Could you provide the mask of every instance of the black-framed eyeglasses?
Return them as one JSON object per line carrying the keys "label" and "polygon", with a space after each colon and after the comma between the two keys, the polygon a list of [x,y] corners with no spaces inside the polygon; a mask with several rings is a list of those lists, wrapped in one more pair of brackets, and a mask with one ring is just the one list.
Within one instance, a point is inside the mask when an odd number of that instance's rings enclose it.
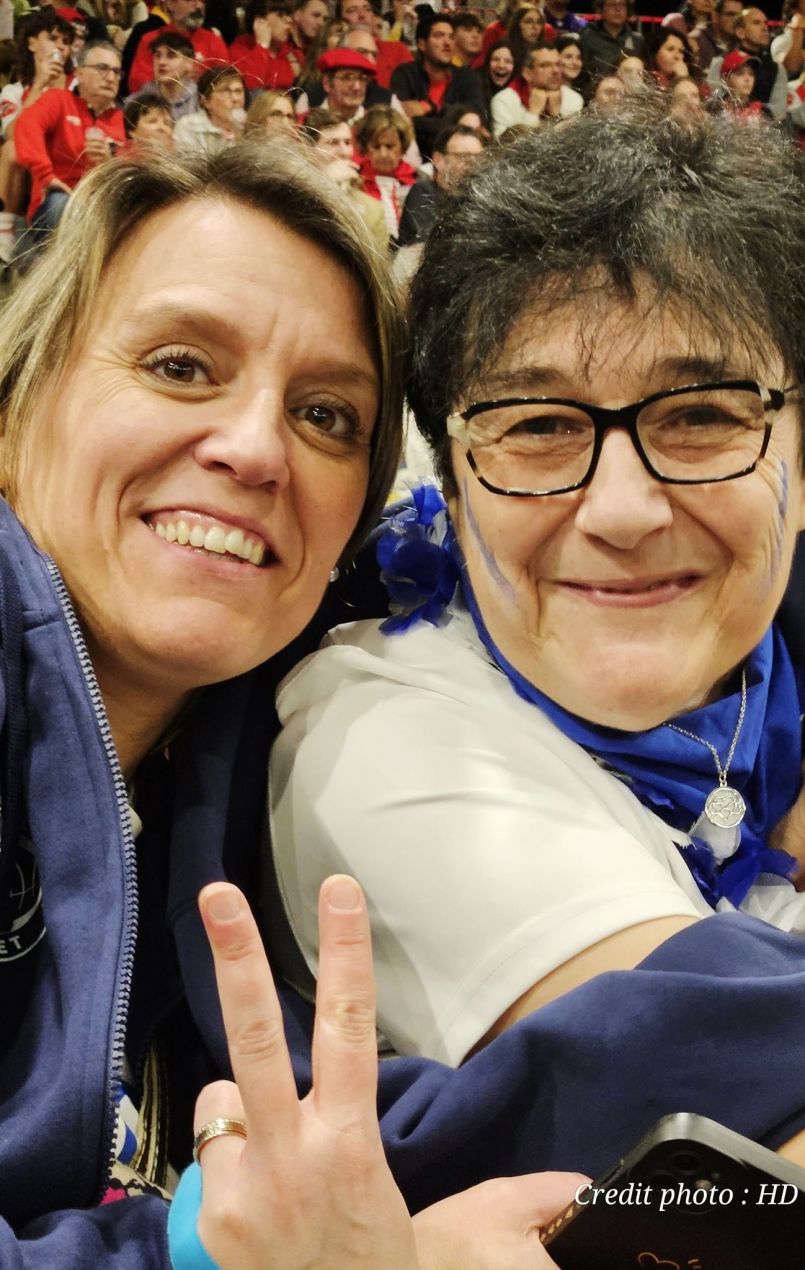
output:
{"label": "black-framed eyeglasses", "polygon": [[748,379],[683,386],[656,393],[630,405],[612,410],[569,399],[548,397],[520,397],[472,403],[466,410],[448,416],[447,433],[465,447],[469,464],[480,483],[491,492],[502,495],[534,497],[571,492],[587,485],[595,473],[606,432],[613,427],[626,430],[646,470],[659,482],[690,485],[733,480],[753,472],[767,451],[775,413],[784,407],[786,395],[797,388],[770,389]]}
{"label": "black-framed eyeglasses", "polygon": [[112,75],[118,78],[122,75],[122,71],[121,67],[103,63],[84,63],[84,69],[90,69],[102,75]]}

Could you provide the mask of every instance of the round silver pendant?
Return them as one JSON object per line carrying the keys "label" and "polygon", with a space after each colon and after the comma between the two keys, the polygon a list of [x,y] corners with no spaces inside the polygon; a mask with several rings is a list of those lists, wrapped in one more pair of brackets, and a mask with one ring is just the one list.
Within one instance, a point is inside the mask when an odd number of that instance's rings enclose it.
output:
{"label": "round silver pendant", "polygon": [[711,791],[706,800],[704,810],[707,817],[713,825],[723,828],[731,828],[740,824],[744,817],[746,810],[745,802],[738,791],[728,786],[724,786]]}

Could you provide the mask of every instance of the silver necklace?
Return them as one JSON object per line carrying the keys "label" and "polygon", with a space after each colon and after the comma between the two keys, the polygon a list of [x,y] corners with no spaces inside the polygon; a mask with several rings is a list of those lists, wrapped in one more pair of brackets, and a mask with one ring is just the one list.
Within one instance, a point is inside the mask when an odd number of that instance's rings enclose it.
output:
{"label": "silver necklace", "polygon": [[717,750],[709,741],[688,730],[669,722],[666,726],[686,737],[704,745],[711,753],[715,762],[718,778],[718,787],[711,791],[705,802],[704,813],[711,823],[721,828],[732,828],[740,824],[745,815],[746,806],[742,795],[727,783],[727,776],[739,738],[744,719],[746,707],[746,671],[742,671],[740,709],[736,727],[723,768]]}

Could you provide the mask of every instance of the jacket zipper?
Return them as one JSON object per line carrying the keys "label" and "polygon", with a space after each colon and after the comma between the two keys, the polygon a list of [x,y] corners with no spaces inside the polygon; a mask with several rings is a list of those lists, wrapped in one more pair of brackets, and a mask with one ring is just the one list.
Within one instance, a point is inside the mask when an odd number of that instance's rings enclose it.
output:
{"label": "jacket zipper", "polygon": [[113,1006],[110,1058],[107,1074],[104,1121],[104,1139],[108,1144],[105,1168],[95,1202],[99,1204],[108,1186],[115,1159],[115,1126],[117,1094],[122,1077],[127,1018],[132,982],[138,918],[138,896],[136,874],[136,857],[131,825],[127,791],[98,682],[73,605],[57,566],[47,559],[48,570],[59,599],[76,652],[102,739],[112,778],[123,850],[124,894],[123,933],[120,968]]}

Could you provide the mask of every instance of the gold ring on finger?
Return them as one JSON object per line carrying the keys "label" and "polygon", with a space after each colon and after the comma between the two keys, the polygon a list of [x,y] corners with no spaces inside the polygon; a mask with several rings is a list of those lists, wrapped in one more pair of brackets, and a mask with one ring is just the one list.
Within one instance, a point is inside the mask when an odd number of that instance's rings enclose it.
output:
{"label": "gold ring on finger", "polygon": [[199,1163],[200,1152],[207,1143],[217,1137],[228,1135],[236,1135],[245,1139],[247,1135],[247,1127],[245,1121],[227,1117],[218,1117],[204,1125],[195,1137],[193,1145],[193,1158],[195,1162]]}

